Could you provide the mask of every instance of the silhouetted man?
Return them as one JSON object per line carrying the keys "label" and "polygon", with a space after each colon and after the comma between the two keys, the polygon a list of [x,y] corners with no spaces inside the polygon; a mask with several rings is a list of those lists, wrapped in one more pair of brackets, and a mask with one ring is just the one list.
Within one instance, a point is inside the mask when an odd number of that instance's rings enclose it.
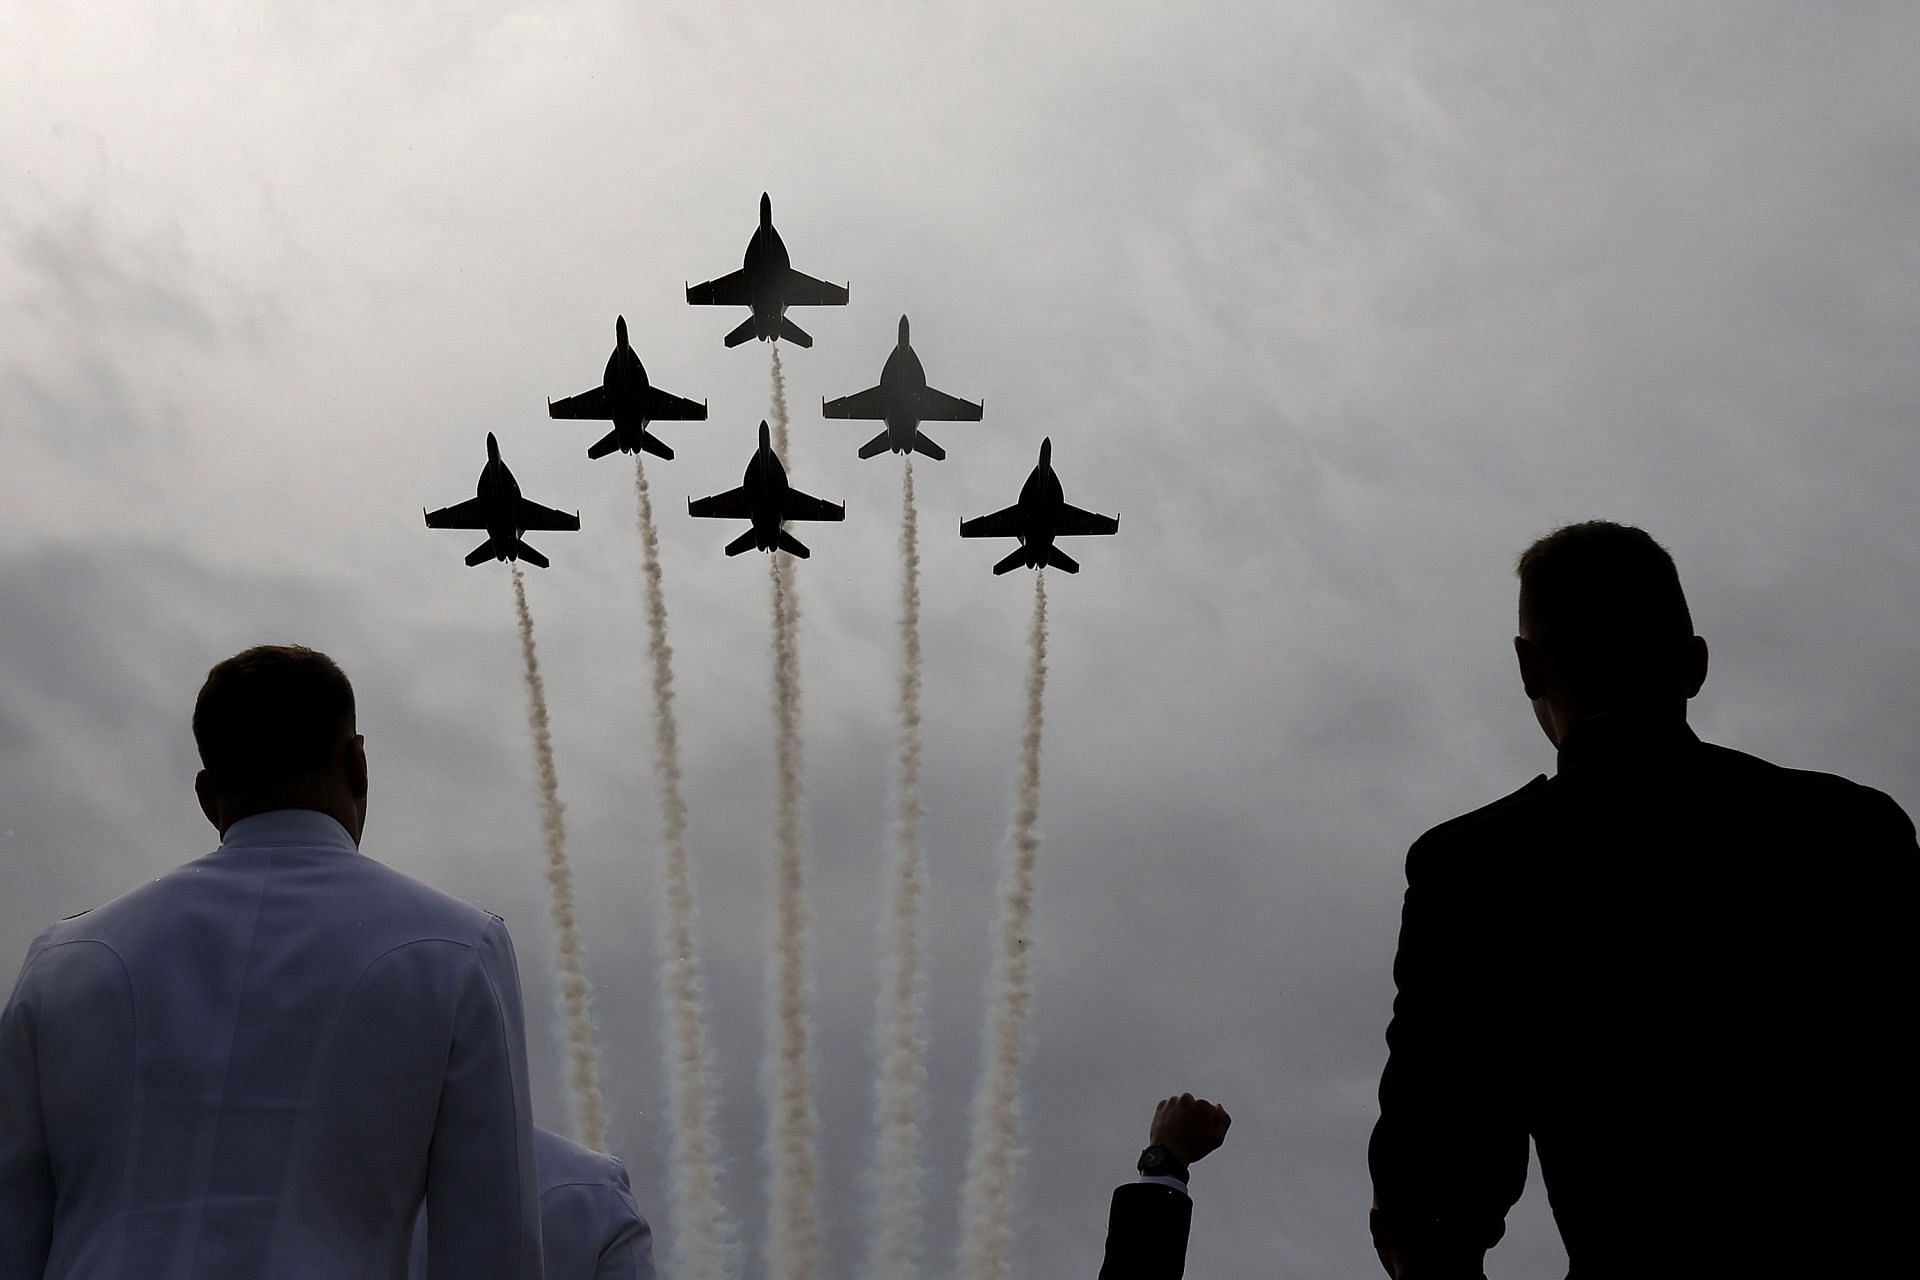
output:
{"label": "silhouetted man", "polygon": [[1791,770],[1697,740],[1686,724],[1686,706],[1708,670],[1671,557],[1642,530],[1595,521],[1558,530],[1521,556],[1518,659],[1524,689],[1558,755],[1558,773],[1425,834],[1410,850],[1389,1049],[1371,1149],[1374,1242],[1389,1273],[1411,1280],[1477,1275],[1526,1179],[1530,1135],[1574,1277],[1870,1275],[1891,1250],[1910,1177],[1882,1172],[1882,1160],[1910,1150],[1906,1080],[1895,1077],[1889,1027],[1912,1003],[1902,939],[1916,849],[1913,825],[1888,796],[1830,775]]}
{"label": "silhouetted man", "polygon": [[[545,1280],[656,1280],[651,1253],[651,1228],[638,1210],[624,1165],[615,1157],[597,1152],[546,1129],[534,1128],[534,1150],[539,1189]],[[423,1213],[415,1235],[411,1280],[427,1280],[431,1225]]]}
{"label": "silhouetted man", "polygon": [[1115,1189],[1111,1200],[1108,1233],[1100,1280],[1181,1280],[1193,1211],[1189,1182],[1190,1166],[1220,1147],[1232,1120],[1224,1108],[1188,1093],[1162,1100],[1156,1107],[1150,1126],[1150,1143],[1137,1160],[1138,1180]]}
{"label": "silhouetted man", "polygon": [[432,1254],[432,1280],[538,1280],[540,1241],[520,995],[512,948],[501,920],[420,885],[357,852],[369,791],[366,758],[348,680],[326,656],[303,648],[256,647],[215,666],[199,694],[192,723],[204,766],[195,783],[202,810],[223,838],[217,850],[94,911],[56,924],[34,940],[0,1022],[0,1278],[38,1280],[404,1280],[412,1225],[423,1200],[447,1230]]}

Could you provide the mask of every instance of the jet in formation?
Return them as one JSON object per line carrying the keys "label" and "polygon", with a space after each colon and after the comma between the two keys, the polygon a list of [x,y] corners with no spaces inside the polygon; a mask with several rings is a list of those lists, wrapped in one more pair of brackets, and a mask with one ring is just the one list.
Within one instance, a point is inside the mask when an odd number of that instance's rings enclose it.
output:
{"label": "jet in formation", "polygon": [[595,460],[617,450],[628,454],[644,450],[671,461],[675,452],[646,428],[655,421],[704,421],[707,417],[706,405],[675,396],[651,385],[639,357],[630,345],[624,316],[616,317],[616,346],[607,363],[601,386],[548,404],[550,419],[612,420],[613,430],[588,448],[588,457]]}
{"label": "jet in formation", "polygon": [[1017,537],[1023,545],[993,566],[996,576],[1023,565],[1036,568],[1049,565],[1070,573],[1078,573],[1079,564],[1053,544],[1059,536],[1108,535],[1118,532],[1118,518],[1084,510],[1065,503],[1062,487],[1051,466],[1051,438],[1040,445],[1039,460],[1023,486],[1018,503],[1000,511],[960,523],[961,537]]}
{"label": "jet in formation", "polygon": [[945,459],[945,450],[918,430],[922,421],[980,421],[984,405],[960,399],[929,387],[921,362],[909,342],[909,320],[904,314],[899,321],[897,345],[885,360],[879,385],[854,394],[823,402],[823,413],[826,418],[884,420],[887,428],[859,449],[862,460],[889,450],[903,455],[918,451],[935,460]]}
{"label": "jet in formation", "polygon": [[527,530],[577,531],[580,527],[579,516],[543,506],[523,498],[517,481],[501,458],[494,434],[487,434],[488,461],[479,478],[475,498],[425,514],[426,527],[438,529],[485,529],[489,537],[466,557],[466,564],[473,567],[488,559],[507,561],[523,560],[540,568],[548,567],[549,559],[521,539]]}
{"label": "jet in formation", "polygon": [[688,501],[689,514],[696,517],[750,520],[753,527],[725,547],[727,556],[735,556],[751,548],[768,551],[778,548],[800,558],[808,558],[810,550],[782,528],[783,522],[795,520],[844,521],[845,506],[801,493],[789,484],[784,467],[771,446],[768,424],[763,419],[759,429],[759,445],[744,474],[742,486],[717,495]]}
{"label": "jet in formation", "polygon": [[813,278],[791,268],[788,252],[772,223],[770,197],[762,193],[759,224],[746,249],[742,268],[719,278],[686,287],[687,302],[695,305],[750,306],[753,314],[725,336],[724,343],[730,349],[752,338],[770,341],[782,338],[803,348],[812,346],[812,338],[784,315],[789,306],[847,305],[849,289]]}

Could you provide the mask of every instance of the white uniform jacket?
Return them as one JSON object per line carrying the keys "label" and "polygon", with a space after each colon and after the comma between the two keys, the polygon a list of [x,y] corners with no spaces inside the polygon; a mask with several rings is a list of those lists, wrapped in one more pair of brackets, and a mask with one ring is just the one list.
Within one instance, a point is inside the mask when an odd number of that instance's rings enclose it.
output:
{"label": "white uniform jacket", "polygon": [[314,811],[284,809],[233,823],[219,849],[99,909],[52,926],[33,942],[0,1023],[0,1278],[26,1280],[403,1280],[411,1230],[422,1200],[449,1229],[433,1260],[432,1280],[538,1280],[542,1269],[521,999],[512,945],[502,922],[361,855],[338,822]]}
{"label": "white uniform jacket", "polygon": [[[542,1233],[546,1280],[656,1280],[651,1254],[651,1229],[637,1207],[625,1168],[617,1158],[591,1150],[547,1129],[535,1128],[534,1145],[541,1200]],[[429,1225],[423,1216],[415,1243],[412,1280],[427,1280]]]}

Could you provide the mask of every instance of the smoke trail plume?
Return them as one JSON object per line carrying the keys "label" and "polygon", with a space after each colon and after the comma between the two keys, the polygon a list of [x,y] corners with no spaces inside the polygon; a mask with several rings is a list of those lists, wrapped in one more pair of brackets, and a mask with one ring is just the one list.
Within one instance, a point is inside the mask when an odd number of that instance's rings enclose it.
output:
{"label": "smoke trail plume", "polygon": [[[788,1280],[814,1280],[819,1248],[816,1200],[815,1110],[808,1019],[812,993],[808,970],[807,935],[810,923],[802,852],[800,698],[797,659],[798,607],[791,556],[775,552],[770,559],[777,787],[775,909],[767,1081],[769,1096],[769,1200],[772,1219],[768,1236],[768,1274]],[[788,416],[777,344],[772,354],[775,449],[786,452]]]}
{"label": "smoke trail plume", "polygon": [[660,866],[662,918],[659,933],[661,976],[667,1019],[668,1108],[672,1134],[671,1215],[674,1262],[668,1274],[695,1280],[725,1280],[731,1237],[730,1227],[719,1200],[711,1063],[697,944],[697,911],[687,844],[687,811],[683,793],[672,669],[657,533],[643,457],[636,452],[636,484],[654,708],[655,768],[663,825]]}
{"label": "smoke trail plume", "polygon": [[551,894],[550,914],[558,948],[559,984],[569,1062],[568,1073],[574,1138],[597,1151],[605,1151],[605,1120],[589,1004],[590,988],[584,969],[584,951],[576,917],[574,891],[566,847],[563,813],[552,748],[548,711],[522,571],[515,565],[512,576],[529,702],[529,715],[547,856],[546,876]]}
{"label": "smoke trail plume", "polygon": [[967,1280],[1007,1280],[1012,1239],[1012,1212],[1021,1106],[1020,1077],[1024,1054],[1024,1035],[1030,1000],[1028,945],[1030,940],[1040,796],[1040,768],[1047,643],[1046,595],[1043,572],[1037,573],[1030,643],[1026,724],[1022,740],[1021,765],[1007,859],[1003,868],[986,1026],[987,1054],[975,1107],[973,1131],[963,1191],[962,1271]]}
{"label": "smoke trail plume", "polygon": [[919,631],[919,562],[913,469],[910,459],[904,467],[901,530],[902,575],[900,628],[902,659],[898,697],[899,724],[896,792],[883,951],[883,980],[876,1023],[880,1069],[875,1102],[878,1145],[873,1164],[878,1195],[875,1233],[869,1249],[868,1273],[875,1280],[909,1280],[918,1273],[918,1241],[923,1213],[922,1119],[926,1039],[919,909],[925,886],[920,802],[922,658]]}

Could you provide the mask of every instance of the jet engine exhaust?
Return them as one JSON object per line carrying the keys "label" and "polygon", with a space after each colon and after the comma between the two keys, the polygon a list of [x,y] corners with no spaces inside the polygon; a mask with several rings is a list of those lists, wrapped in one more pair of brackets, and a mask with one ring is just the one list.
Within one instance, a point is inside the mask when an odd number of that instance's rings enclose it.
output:
{"label": "jet engine exhaust", "polygon": [[669,1273],[695,1280],[727,1280],[731,1227],[719,1200],[711,1058],[698,949],[698,918],[687,843],[687,810],[683,792],[670,643],[657,535],[643,455],[634,455],[654,714],[654,769],[662,816],[659,959],[666,1018],[668,1110],[672,1135],[670,1190],[675,1261]]}
{"label": "jet engine exhaust", "polygon": [[1008,1280],[1021,1108],[1021,1081],[1025,1030],[1030,1006],[1029,961],[1041,778],[1040,772],[1047,643],[1045,569],[1036,572],[1025,724],[1010,844],[1002,870],[986,1022],[986,1056],[975,1106],[972,1138],[963,1186],[961,1263],[966,1280]]}
{"label": "jet engine exhaust", "polygon": [[547,859],[546,876],[551,896],[550,916],[556,939],[559,965],[558,982],[569,1062],[568,1075],[574,1137],[596,1151],[605,1151],[605,1120],[589,1001],[590,987],[584,971],[584,951],[576,916],[574,891],[566,846],[563,808],[559,794],[543,680],[538,663],[533,624],[520,567],[513,566],[512,576],[529,701],[529,718]]}
{"label": "jet engine exhaust", "polygon": [[925,1175],[921,1160],[926,1045],[927,1041],[919,912],[925,884],[920,791],[922,655],[919,632],[920,601],[916,503],[912,462],[904,465],[901,532],[902,574],[900,631],[902,659],[898,697],[899,718],[895,816],[888,870],[882,984],[877,1013],[878,1077],[875,1102],[877,1142],[873,1168],[879,1195],[867,1272],[877,1280],[908,1280],[916,1274]]}
{"label": "jet engine exhaust", "polygon": [[[771,1222],[767,1238],[768,1274],[793,1280],[813,1280],[818,1270],[816,1117],[809,1031],[812,986],[808,971],[807,938],[809,926],[801,817],[800,691],[797,658],[798,607],[792,557],[777,554],[770,559],[777,792],[774,946],[771,953],[768,1087]],[[784,456],[787,447],[788,415],[777,344],[772,358],[774,448]]]}

